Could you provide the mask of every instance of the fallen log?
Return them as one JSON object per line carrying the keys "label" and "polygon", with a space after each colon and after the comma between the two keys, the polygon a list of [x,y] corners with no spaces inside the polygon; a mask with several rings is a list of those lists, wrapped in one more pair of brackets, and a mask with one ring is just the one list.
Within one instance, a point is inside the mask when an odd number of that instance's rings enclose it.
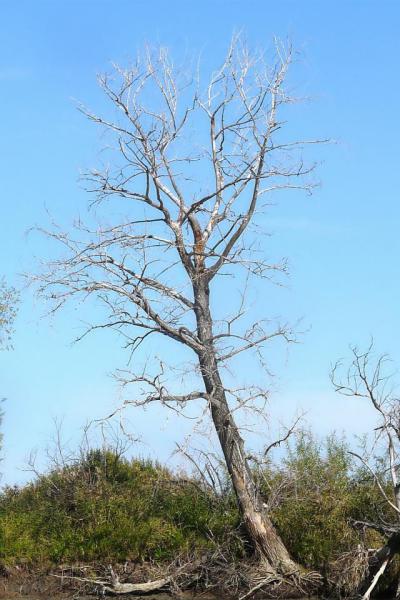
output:
{"label": "fallen log", "polygon": [[175,584],[177,578],[184,574],[187,576],[192,573],[191,581],[193,581],[193,573],[202,563],[202,561],[193,561],[192,563],[179,566],[170,574],[155,580],[151,580],[146,582],[134,583],[127,582],[121,583],[118,575],[113,569],[111,565],[107,566],[110,574],[109,578],[102,579],[98,579],[68,574],[52,574],[52,576],[61,579],[69,579],[96,586],[102,594],[120,595],[129,594],[145,595],[154,592],[158,592]]}
{"label": "fallen log", "polygon": [[132,593],[141,594],[145,594],[160,590],[166,586],[171,582],[171,577],[164,578],[157,580],[141,583],[120,583],[119,580],[115,582],[108,582],[100,580],[69,575],[65,575],[52,574],[52,576],[62,579],[66,578],[94,585],[99,587],[101,592],[116,595],[120,595]]}
{"label": "fallen log", "polygon": [[119,581],[111,586],[103,585],[102,591],[115,595],[120,595],[133,593],[138,594],[145,594],[160,590],[166,586],[171,582],[171,577],[156,580],[143,583],[120,583]]}
{"label": "fallen log", "polygon": [[140,594],[145,594],[159,590],[163,588],[171,582],[172,577],[169,576],[155,580],[142,583],[121,583],[117,574],[116,574],[111,566],[109,567],[112,586],[103,586],[103,592],[107,592],[116,595],[120,595],[133,593]]}

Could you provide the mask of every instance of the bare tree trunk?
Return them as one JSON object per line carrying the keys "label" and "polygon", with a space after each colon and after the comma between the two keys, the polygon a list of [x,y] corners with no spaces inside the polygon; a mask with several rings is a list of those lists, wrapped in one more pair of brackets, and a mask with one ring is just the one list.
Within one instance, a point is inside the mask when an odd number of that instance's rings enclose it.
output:
{"label": "bare tree trunk", "polygon": [[212,318],[209,305],[209,285],[206,279],[202,278],[194,284],[195,310],[197,321],[197,334],[205,349],[199,352],[199,359],[203,381],[208,395],[211,399],[211,415],[226,462],[243,520],[250,540],[259,554],[267,560],[272,569],[284,574],[289,572],[298,571],[299,567],[291,558],[286,548],[265,511],[261,499],[245,454],[244,443],[229,407],[224,386],[221,379],[215,350],[213,343]]}

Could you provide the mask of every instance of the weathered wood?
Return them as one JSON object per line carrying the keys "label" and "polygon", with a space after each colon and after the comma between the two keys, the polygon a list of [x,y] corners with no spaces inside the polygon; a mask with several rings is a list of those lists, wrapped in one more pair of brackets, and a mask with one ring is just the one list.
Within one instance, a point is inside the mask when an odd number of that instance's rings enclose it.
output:
{"label": "weathered wood", "polygon": [[145,594],[153,592],[162,589],[170,583],[171,579],[170,577],[160,579],[144,583],[120,583],[119,581],[110,586],[107,585],[103,586],[103,590],[108,593],[115,595],[120,595],[132,593],[141,594]]}
{"label": "weathered wood", "polygon": [[112,571],[111,582],[100,580],[69,575],[64,575],[53,574],[53,576],[62,579],[66,578],[91,584],[100,587],[103,593],[104,592],[115,595],[120,595],[132,593],[141,594],[146,594],[160,590],[168,585],[171,581],[172,577],[167,577],[152,581],[141,583],[121,583]]}

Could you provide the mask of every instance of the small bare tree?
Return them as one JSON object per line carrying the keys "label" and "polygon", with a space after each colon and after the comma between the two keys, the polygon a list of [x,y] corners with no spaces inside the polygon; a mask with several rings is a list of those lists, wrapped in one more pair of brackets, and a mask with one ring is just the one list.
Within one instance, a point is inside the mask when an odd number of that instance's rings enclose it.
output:
{"label": "small bare tree", "polygon": [[[356,347],[352,347],[352,361],[345,374],[341,375],[341,363],[337,363],[332,371],[331,378],[335,390],[342,395],[363,398],[369,403],[378,416],[379,423],[374,432],[374,447],[383,444],[383,452],[384,464],[381,473],[368,461],[368,457],[355,452],[351,452],[364,466],[377,486],[385,503],[393,515],[393,523],[389,523],[381,517],[377,522],[365,521],[357,521],[353,523],[356,527],[371,528],[383,534],[387,539],[386,544],[371,556],[369,572],[361,585],[364,600],[368,599],[380,578],[396,554],[400,553],[400,399],[396,394],[392,382],[393,373],[388,372],[389,358],[386,354],[374,358],[373,349],[373,342],[364,353]],[[400,588],[397,593],[397,598],[400,594]]]}
{"label": "small bare tree", "polygon": [[[248,232],[270,196],[278,190],[299,189],[311,192],[314,186],[309,177],[315,164],[305,165],[302,155],[305,145],[318,141],[286,139],[285,107],[293,101],[283,87],[292,56],[291,49],[277,42],[273,66],[266,64],[263,53],[253,54],[235,37],[223,63],[212,75],[204,89],[199,75],[189,75],[174,67],[166,50],[148,51],[126,70],[116,65],[112,76],[100,76],[99,84],[116,111],[110,119],[80,107],[86,117],[110,133],[114,143],[111,166],[86,174],[88,191],[94,196],[93,207],[115,198],[126,205],[126,217],[110,224],[91,227],[77,221],[73,232],[63,232],[56,228],[46,233],[64,246],[66,253],[49,263],[35,279],[39,282],[39,294],[54,302],[54,311],[74,296],[99,298],[106,308],[105,321],[90,325],[85,333],[100,328],[114,328],[123,335],[132,354],[157,335],[177,344],[194,358],[194,372],[184,378],[183,391],[171,386],[166,361],[122,376],[125,382],[137,386],[132,404],[141,405],[158,402],[179,412],[192,402],[201,400],[213,421],[249,538],[272,572],[291,573],[297,570],[264,508],[248,462],[241,432],[234,416],[238,408],[250,408],[262,414],[268,391],[262,388],[230,385],[235,377],[227,371],[231,360],[250,350],[260,357],[263,346],[274,338],[293,340],[291,328],[257,317],[250,323],[241,298],[239,309],[232,315],[228,277],[236,275],[243,292],[251,276],[268,279],[286,269],[285,263],[271,264],[265,260],[256,245],[259,235]],[[195,380],[199,383],[192,389],[184,389]]]}

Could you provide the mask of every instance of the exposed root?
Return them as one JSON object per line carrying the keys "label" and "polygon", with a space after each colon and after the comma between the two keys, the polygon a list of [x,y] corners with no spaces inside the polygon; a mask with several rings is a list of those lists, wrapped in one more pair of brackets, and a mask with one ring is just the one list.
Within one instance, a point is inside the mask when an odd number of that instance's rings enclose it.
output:
{"label": "exposed root", "polygon": [[276,577],[272,576],[264,578],[260,583],[259,583],[253,587],[246,593],[238,598],[240,599],[238,600],[245,600],[248,598],[252,597],[255,593],[263,588],[276,582]]}
{"label": "exposed root", "polygon": [[264,570],[262,563],[254,566],[250,574],[248,584],[248,590],[240,596],[239,600],[247,600],[262,591],[264,596],[273,597],[289,597],[291,598],[308,596],[316,592],[322,586],[322,578],[318,572],[303,572],[298,569],[288,572],[283,575],[278,573]]}

